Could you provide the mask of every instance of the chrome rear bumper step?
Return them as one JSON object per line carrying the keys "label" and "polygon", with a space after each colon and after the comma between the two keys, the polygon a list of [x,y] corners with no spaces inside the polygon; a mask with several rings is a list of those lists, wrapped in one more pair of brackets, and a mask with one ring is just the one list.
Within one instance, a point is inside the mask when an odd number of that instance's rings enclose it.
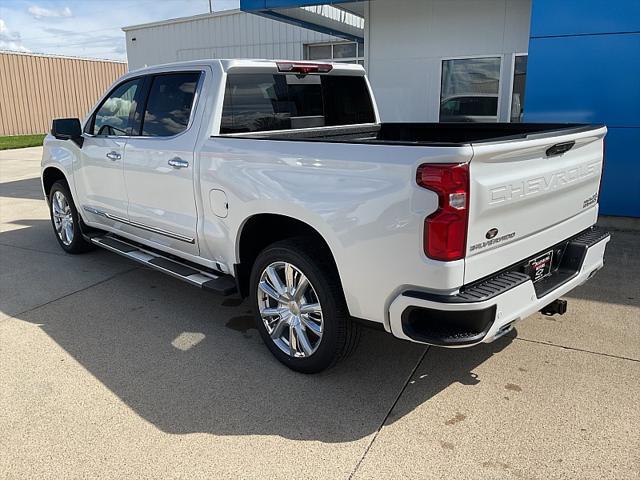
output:
{"label": "chrome rear bumper step", "polygon": [[191,263],[187,264],[165,256],[159,252],[149,248],[137,245],[126,240],[109,234],[87,236],[89,240],[96,245],[135,261],[146,266],[170,275],[183,281],[223,296],[228,296],[238,292],[235,281],[231,276],[207,270]]}

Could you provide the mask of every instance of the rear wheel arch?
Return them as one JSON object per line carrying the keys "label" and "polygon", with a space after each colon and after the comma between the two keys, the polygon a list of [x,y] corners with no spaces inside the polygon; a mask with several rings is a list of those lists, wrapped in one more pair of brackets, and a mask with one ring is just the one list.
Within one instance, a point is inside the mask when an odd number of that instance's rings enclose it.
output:
{"label": "rear wheel arch", "polygon": [[250,283],[250,295],[259,333],[268,348],[276,358],[291,369],[304,373],[316,373],[331,367],[348,356],[356,347],[360,334],[360,326],[350,316],[332,257],[326,253],[324,245],[307,236],[277,241],[260,252],[252,268]]}
{"label": "rear wheel arch", "polygon": [[304,237],[314,241],[330,261],[340,283],[340,278],[336,260],[329,244],[321,233],[314,227],[303,221],[284,215],[269,213],[259,213],[248,218],[244,223],[239,231],[237,243],[237,256],[238,262],[234,267],[239,292],[245,298],[249,293],[249,281],[252,267],[259,253],[268,246],[276,242],[293,238]]}

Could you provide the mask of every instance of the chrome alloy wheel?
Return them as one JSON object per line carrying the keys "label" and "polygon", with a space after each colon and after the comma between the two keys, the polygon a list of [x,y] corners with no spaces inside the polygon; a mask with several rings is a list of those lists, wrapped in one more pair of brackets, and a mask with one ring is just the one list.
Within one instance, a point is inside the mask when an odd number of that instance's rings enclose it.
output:
{"label": "chrome alloy wheel", "polygon": [[314,287],[300,270],[288,262],[274,262],[264,269],[259,279],[258,304],[260,314],[268,333],[273,341],[283,352],[292,357],[298,358],[311,356],[319,347],[323,333],[323,318],[322,309]]}
{"label": "chrome alloy wheel", "polygon": [[74,225],[73,218],[70,206],[63,192],[56,190],[52,199],[52,208],[54,225],[57,234],[62,243],[67,246],[73,242],[74,236]]}

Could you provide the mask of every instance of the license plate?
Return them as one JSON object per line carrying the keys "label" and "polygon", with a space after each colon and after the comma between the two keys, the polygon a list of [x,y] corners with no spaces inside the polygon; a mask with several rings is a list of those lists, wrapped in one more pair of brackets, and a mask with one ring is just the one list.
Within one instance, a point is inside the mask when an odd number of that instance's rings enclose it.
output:
{"label": "license plate", "polygon": [[550,275],[551,271],[553,256],[553,249],[529,261],[526,269],[526,273],[528,273],[534,283]]}

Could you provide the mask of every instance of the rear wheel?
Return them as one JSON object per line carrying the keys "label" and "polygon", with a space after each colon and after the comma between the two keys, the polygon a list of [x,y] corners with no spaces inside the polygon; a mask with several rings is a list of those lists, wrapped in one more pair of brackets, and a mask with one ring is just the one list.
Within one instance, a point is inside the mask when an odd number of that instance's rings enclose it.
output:
{"label": "rear wheel", "polygon": [[251,297],[254,307],[258,329],[265,343],[276,358],[293,370],[305,373],[315,373],[330,367],[350,352],[355,345],[359,334],[358,326],[349,317],[337,273],[325,249],[308,239],[294,239],[274,243],[259,254],[253,267],[251,278]]}
{"label": "rear wheel", "polygon": [[67,183],[63,180],[59,180],[53,184],[49,196],[49,202],[50,214],[54,231],[57,239],[61,247],[68,253],[75,254],[85,252],[91,249],[92,245],[84,239],[81,232],[80,223],[82,221],[78,213],[69,190]]}

